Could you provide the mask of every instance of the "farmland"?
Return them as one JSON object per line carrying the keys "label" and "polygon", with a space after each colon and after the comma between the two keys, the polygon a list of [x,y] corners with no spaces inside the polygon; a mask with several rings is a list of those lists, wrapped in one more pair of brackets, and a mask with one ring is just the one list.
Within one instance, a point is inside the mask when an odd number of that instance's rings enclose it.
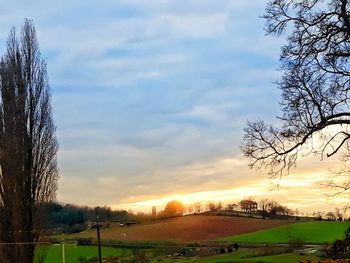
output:
{"label": "farmland", "polygon": [[294,263],[299,261],[308,259],[311,260],[315,260],[320,259],[314,255],[299,255],[296,253],[288,253],[276,255],[263,256],[255,255],[251,251],[245,251],[232,255],[222,255],[204,258],[200,258],[186,261],[179,261],[177,262],[200,263],[214,263],[221,262],[244,263],[257,263],[255,262],[264,263]]}
{"label": "farmland", "polygon": [[[296,262],[299,260],[311,259],[315,260],[319,258],[314,255],[299,255],[296,253],[284,253],[276,255],[263,255],[267,252],[262,249],[242,249],[232,254],[220,255],[203,257],[185,258],[169,258],[162,256],[158,256],[153,254],[154,258],[151,262],[174,263],[205,263],[228,262],[244,262],[249,263],[258,262],[281,263],[281,262],[288,263]],[[65,258],[65,263],[76,263],[80,262],[84,259],[88,260],[97,257],[97,247],[93,246],[86,246],[86,247],[71,245],[67,245],[65,248],[66,253]],[[62,263],[62,246],[57,245],[45,248],[47,255],[44,263]],[[104,247],[103,246],[102,251],[104,258],[109,257],[116,257],[131,258],[132,252],[127,249],[120,249]]]}
{"label": "farmland", "polygon": [[[205,263],[220,262],[268,262],[273,263],[282,262],[286,263],[309,259],[316,260],[321,252],[304,255],[298,255],[291,246],[291,242],[298,239],[308,244],[322,244],[343,238],[345,229],[350,226],[348,222],[311,221],[303,222],[292,220],[280,220],[258,219],[243,217],[213,216],[195,215],[154,221],[126,227],[115,226],[108,228],[103,228],[101,233],[102,243],[113,247],[103,247],[103,257],[117,256],[129,260],[141,255],[150,258],[155,262],[173,263],[171,262],[186,263],[201,262]],[[79,258],[84,256],[87,260],[97,256],[97,246],[78,246],[71,244],[66,246],[66,263],[79,262]],[[65,239],[70,242],[77,240],[90,240],[91,244],[96,244],[96,230],[88,230],[78,234],[57,236],[59,240]],[[62,246],[58,245],[46,248],[47,257],[45,263],[61,262],[62,256]],[[228,248],[235,242],[239,243],[240,249],[228,251]],[[323,246],[317,245],[316,249]],[[224,252],[220,251],[224,248]]]}
{"label": "farmland", "polygon": [[[64,246],[65,256],[65,263],[77,263],[81,259],[90,259],[98,256],[98,251],[96,246],[78,246],[71,244],[67,244]],[[37,255],[41,254],[45,254],[45,259],[44,263],[62,263],[62,249],[63,251],[62,245],[52,245],[50,246],[43,246],[37,249]],[[125,256],[131,253],[129,249],[125,249],[106,247],[102,247],[102,253],[104,257],[121,256]]]}
{"label": "farmland", "polygon": [[346,222],[329,222],[325,221],[321,222],[314,221],[316,222],[305,222],[293,224],[288,225],[266,230],[259,231],[257,232],[244,234],[222,239],[228,241],[250,243],[287,243],[292,240],[299,239],[311,244],[314,243],[323,243],[332,242],[338,239],[344,238],[344,232],[350,225],[350,223]]}
{"label": "farmland", "polygon": [[[151,223],[138,225],[129,227],[122,227],[116,226],[106,229],[102,229],[102,235],[105,240],[143,241],[167,241],[186,242],[206,240],[215,240],[219,238],[243,234],[290,224],[296,221],[276,220],[268,220],[237,217],[211,216],[186,216],[156,221]],[[97,235],[94,230],[89,230],[73,236],[76,238],[93,238]]]}

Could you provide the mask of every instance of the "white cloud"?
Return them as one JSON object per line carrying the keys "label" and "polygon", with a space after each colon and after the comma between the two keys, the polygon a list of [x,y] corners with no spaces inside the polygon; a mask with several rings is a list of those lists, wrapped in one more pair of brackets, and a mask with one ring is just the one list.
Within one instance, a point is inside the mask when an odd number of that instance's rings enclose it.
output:
{"label": "white cloud", "polygon": [[[281,76],[275,70],[282,40],[264,36],[263,27],[264,21],[258,17],[264,10],[266,1],[192,0],[156,0],[152,1],[132,0],[107,1],[102,4],[98,1],[83,1],[55,2],[34,0],[30,2],[6,2],[0,11],[0,50],[4,50],[6,34],[12,25],[20,26],[24,17],[33,18],[37,29],[40,46],[48,61],[49,75],[54,92],[54,109],[61,146],[59,157],[61,173],[59,200],[94,205],[140,201],[144,198],[164,198],[169,194],[181,194],[239,188],[244,191],[244,184],[249,184],[251,192],[261,190],[257,184],[266,178],[264,174],[258,175],[249,170],[240,156],[238,147],[247,118],[258,116],[268,119],[276,115],[275,106],[278,92],[271,83]],[[291,179],[287,182],[299,188],[306,183]],[[304,170],[320,169],[314,160]],[[278,196],[288,201],[288,195],[286,191]],[[314,201],[311,196],[305,196],[305,200]],[[291,200],[299,204],[303,200]]]}

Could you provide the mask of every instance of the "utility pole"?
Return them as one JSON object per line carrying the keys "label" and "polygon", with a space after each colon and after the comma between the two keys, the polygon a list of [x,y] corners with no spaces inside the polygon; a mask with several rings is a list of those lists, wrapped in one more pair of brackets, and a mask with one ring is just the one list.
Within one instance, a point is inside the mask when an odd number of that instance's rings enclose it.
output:
{"label": "utility pole", "polygon": [[63,240],[62,245],[62,263],[65,263],[65,245]]}
{"label": "utility pole", "polygon": [[102,258],[101,247],[100,232],[100,226],[98,214],[96,212],[96,218],[97,228],[97,232],[98,246],[99,262],[100,263],[102,263]]}

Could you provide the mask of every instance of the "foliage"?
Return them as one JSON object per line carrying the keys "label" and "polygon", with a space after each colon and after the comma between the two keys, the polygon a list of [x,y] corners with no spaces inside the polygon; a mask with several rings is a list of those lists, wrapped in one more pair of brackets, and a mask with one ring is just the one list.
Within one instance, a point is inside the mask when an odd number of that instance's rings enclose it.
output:
{"label": "foliage", "polygon": [[[261,199],[258,203],[252,200],[242,200],[240,203],[241,209],[249,213],[250,213],[257,210],[257,213],[263,217],[264,218],[268,217],[275,218],[281,216],[289,216],[293,215],[293,211],[290,209],[273,200],[265,199]],[[257,208],[261,208],[258,211]]]}
{"label": "foliage", "polygon": [[70,204],[65,204],[65,205],[53,202],[52,202],[45,205],[43,210],[47,221],[47,229],[61,228],[63,232],[72,233],[79,232],[86,229],[86,223],[89,221],[96,221],[96,213],[98,214],[101,221],[109,221],[113,220],[118,221],[130,221],[130,216],[127,211],[121,210],[114,211],[107,207],[97,207],[93,208],[87,207],[83,207]]}
{"label": "foliage", "polygon": [[290,248],[294,250],[297,249],[302,249],[305,245],[305,240],[303,238],[299,237],[294,237],[296,238],[290,238],[288,242]]}
{"label": "foliage", "polygon": [[336,216],[335,213],[334,213],[330,211],[329,213],[328,211],[326,215],[327,219],[327,220],[331,221],[335,221],[336,220]]}
{"label": "foliage", "polygon": [[208,210],[212,212],[221,211],[223,206],[222,207],[222,203],[220,202],[217,203],[211,202],[207,204],[207,206]]}
{"label": "foliage", "polygon": [[340,259],[341,258],[349,258],[350,256],[350,227],[349,227],[344,231],[345,237],[346,238],[339,240],[341,239],[336,240],[332,245],[332,246],[325,249],[325,255],[329,257]]}

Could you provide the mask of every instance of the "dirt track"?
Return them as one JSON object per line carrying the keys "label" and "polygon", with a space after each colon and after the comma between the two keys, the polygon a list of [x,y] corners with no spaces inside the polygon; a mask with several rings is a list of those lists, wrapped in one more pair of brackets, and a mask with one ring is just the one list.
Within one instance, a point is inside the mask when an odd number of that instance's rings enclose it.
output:
{"label": "dirt track", "polygon": [[[196,241],[213,240],[218,238],[246,233],[275,227],[292,223],[295,221],[269,220],[234,217],[214,216],[185,216],[187,217],[182,217],[163,220],[157,222],[127,227],[121,227],[117,226],[107,229],[102,230],[101,234],[103,239],[108,240],[151,241],[159,241],[163,240],[178,241]],[[95,237],[95,231],[88,231],[80,234],[77,236],[84,237]]]}

